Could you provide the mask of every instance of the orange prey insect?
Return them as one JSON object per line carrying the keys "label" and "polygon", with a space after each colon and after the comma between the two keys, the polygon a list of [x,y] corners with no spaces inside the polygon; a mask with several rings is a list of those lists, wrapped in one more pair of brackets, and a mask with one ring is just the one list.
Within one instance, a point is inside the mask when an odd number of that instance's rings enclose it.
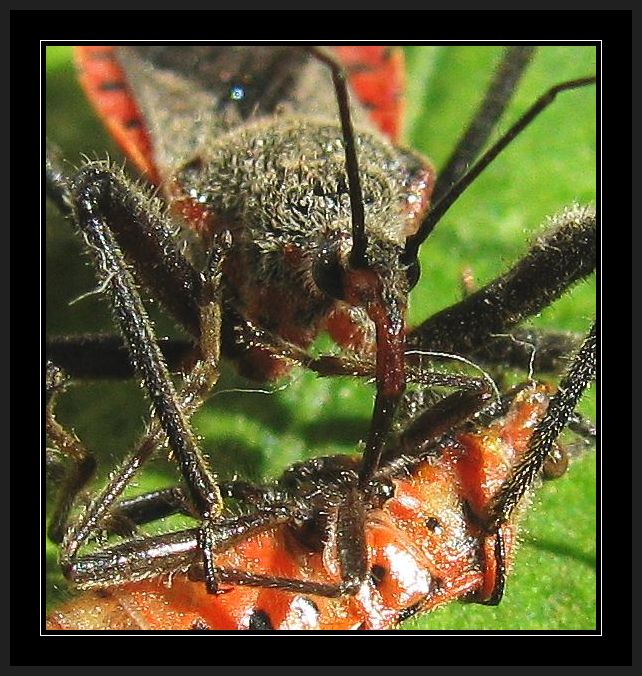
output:
{"label": "orange prey insect", "polygon": [[[495,583],[493,539],[486,537],[471,515],[483,512],[523,455],[533,431],[549,405],[550,388],[530,384],[511,395],[508,410],[481,429],[471,426],[429,450],[422,459],[399,459],[382,469],[379,480],[390,486],[390,496],[368,510],[366,520],[369,579],[355,595],[330,598],[294,590],[222,585],[217,596],[208,594],[201,582],[190,581],[184,574],[167,575],[85,594],[50,614],[47,629],[114,630],[342,630],[395,628],[400,620],[460,598],[482,601],[492,595]],[[293,520],[246,537],[216,556],[216,567],[268,578],[309,581],[329,585],[337,576],[336,553],[328,543],[320,551],[299,533]],[[355,457],[336,456],[311,461],[289,469],[280,482],[307,469],[306,484],[312,483],[321,494],[331,472],[355,473],[358,465]],[[517,535],[513,521],[502,528],[509,562]],[[272,487],[272,510],[280,497],[283,487]],[[195,531],[183,536],[183,546],[189,537],[197,547]],[[400,440],[406,444],[411,436],[408,428]]]}

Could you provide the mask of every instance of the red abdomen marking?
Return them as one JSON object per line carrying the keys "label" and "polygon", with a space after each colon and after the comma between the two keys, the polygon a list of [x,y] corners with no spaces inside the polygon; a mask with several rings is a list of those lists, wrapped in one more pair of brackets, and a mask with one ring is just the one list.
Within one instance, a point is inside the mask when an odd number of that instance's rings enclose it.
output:
{"label": "red abdomen marking", "polygon": [[[118,60],[115,48],[111,46],[76,46],[73,51],[79,74],[79,81],[89,100],[124,153],[152,183],[159,184],[160,176],[155,162],[150,136],[134,95],[127,82],[126,74]],[[398,141],[402,119],[402,98],[404,83],[404,65],[402,50],[380,46],[348,46],[334,48],[339,61],[345,66],[350,83],[361,104],[368,110],[371,118],[380,130],[394,141]]]}
{"label": "red abdomen marking", "polygon": [[151,142],[137,104],[127,84],[125,73],[116,59],[114,46],[78,46],[73,49],[79,76],[79,81],[89,100],[113,137],[126,155],[149,180],[156,185],[160,181],[153,159]]}

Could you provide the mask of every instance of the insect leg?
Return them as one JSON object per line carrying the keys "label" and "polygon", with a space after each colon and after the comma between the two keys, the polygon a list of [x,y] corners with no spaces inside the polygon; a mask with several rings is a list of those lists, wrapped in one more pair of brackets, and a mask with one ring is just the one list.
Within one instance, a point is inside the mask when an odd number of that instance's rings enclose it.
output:
{"label": "insect leg", "polygon": [[495,558],[497,569],[495,589],[486,603],[495,605],[501,600],[504,584],[505,553],[501,533],[502,526],[507,523],[515,509],[542,469],[550,453],[557,438],[570,419],[581,396],[594,377],[596,365],[596,325],[594,324],[566,373],[561,380],[557,391],[551,399],[546,414],[536,427],[530,439],[526,452],[509,477],[494,497],[487,511],[485,522],[485,528],[490,538],[495,538]]}
{"label": "insect leg", "polygon": [[60,213],[65,216],[71,216],[71,201],[69,190],[68,180],[65,174],[59,155],[58,149],[48,142],[45,163],[45,185],[46,195],[57,208]]}
{"label": "insect leg", "polygon": [[596,264],[596,213],[591,207],[572,207],[553,217],[550,230],[538,239],[526,255],[506,273],[456,304],[434,315],[411,331],[407,339],[410,346],[421,346],[430,349],[470,355],[481,349],[498,334],[505,334],[509,328],[527,317],[537,313],[561,296],[571,285],[592,273]]}
{"label": "insect leg", "polygon": [[180,487],[176,486],[146,493],[130,498],[123,499],[114,506],[113,511],[121,517],[136,525],[141,525],[165,518],[177,514],[183,514],[187,516],[193,516],[193,510],[190,505],[188,497]]}
{"label": "insect leg", "polygon": [[[135,372],[126,343],[121,336],[114,334],[86,334],[77,336],[59,336],[47,339],[46,350],[48,358],[60,365],[74,378],[111,378],[122,379],[134,377]],[[187,365],[199,356],[206,361],[209,357],[204,354],[207,350],[202,341],[197,348],[192,341],[181,339],[172,339],[164,338],[158,340],[158,345],[171,373],[184,372]],[[203,315],[203,308],[207,304],[200,302],[200,326],[205,327],[212,325]],[[209,274],[205,272],[206,280]],[[203,293],[202,287],[198,290]],[[204,331],[200,328],[199,333]]]}
{"label": "insect leg", "polygon": [[[161,495],[157,498],[150,498],[151,506],[146,505],[145,496],[131,499],[131,508],[128,507],[128,500],[116,503],[117,499],[141,467],[165,440],[165,434],[158,422],[154,421],[146,435],[122,465],[113,472],[108,483],[93,499],[74,524],[67,531],[61,547],[60,559],[63,569],[68,569],[75,559],[78,548],[100,527],[108,527],[111,520],[120,518],[131,523],[142,523],[146,520],[136,521],[136,512],[147,512],[152,519],[155,509],[159,519],[163,510],[168,513],[184,512],[196,517],[192,505],[182,489],[175,488],[171,498]],[[193,370],[192,377],[186,378],[180,393],[180,406],[186,416],[190,416],[199,406],[202,400],[209,392],[212,375],[218,373],[217,364],[211,360],[197,362]],[[237,488],[232,481],[232,488],[224,484],[224,495],[237,496],[232,492]]]}
{"label": "insect leg", "polygon": [[596,326],[595,323],[560,383],[557,391],[552,398],[545,416],[535,429],[531,438],[525,455],[493,500],[488,512],[487,525],[489,529],[494,530],[509,519],[513,511],[540,471],[552,445],[568,422],[581,396],[594,377],[596,365]]}
{"label": "insect leg", "polygon": [[[510,367],[546,373],[558,373],[565,367],[567,355],[578,347],[581,342],[580,335],[563,332],[544,331],[529,327],[511,330],[510,334],[495,335],[480,349],[473,353],[474,358],[487,365]],[[124,339],[116,334],[84,334],[69,336],[55,336],[46,340],[46,353],[48,358],[65,370],[68,375],[75,379],[125,379],[134,377],[135,373]],[[343,356],[323,355],[314,358],[296,345],[290,344],[267,331],[258,329],[252,332],[251,341],[249,331],[244,331],[243,324],[239,321],[233,347],[224,349],[227,356],[232,349],[236,357],[243,349],[243,345],[251,345],[254,350],[262,349],[267,353],[290,361],[324,376],[346,375],[369,378],[374,377],[374,364],[366,360],[359,360]],[[187,364],[194,359],[195,347],[192,341],[178,338],[159,338],[159,346],[171,373],[184,373]],[[417,376],[409,373],[409,382],[419,382]]]}
{"label": "insect leg", "polygon": [[[179,485],[154,491],[118,501],[112,509],[107,526],[107,531],[114,532],[112,522],[131,524],[130,532],[134,531],[133,527],[149,523],[177,514],[182,514],[186,516],[193,516],[193,509],[185,492]],[[233,498],[248,504],[254,504],[260,506],[265,503],[266,491],[246,482],[235,481],[219,483],[219,490],[224,498]]]}
{"label": "insect leg", "polygon": [[110,518],[112,508],[121,494],[130,483],[137,472],[163,442],[166,437],[159,424],[155,422],[136,448],[123,463],[112,473],[109,481],[91,501],[75,522],[70,525],[62,542],[59,558],[62,569],[67,569],[75,559],[79,548]]}
{"label": "insect leg", "polygon": [[482,348],[474,352],[474,357],[486,364],[523,369],[530,372],[545,373],[559,373],[566,367],[568,355],[576,351],[582,341],[582,335],[572,333],[540,330],[532,327],[511,330],[509,334],[493,335]]}
{"label": "insect leg", "polygon": [[596,440],[597,432],[595,426],[591,420],[585,418],[576,412],[574,412],[569,418],[568,427],[575,433],[584,439],[587,443],[592,443]]}
{"label": "insect leg", "polygon": [[71,465],[63,479],[59,490],[56,504],[48,531],[49,538],[54,542],[59,543],[63,538],[69,514],[77,495],[88,483],[94,476],[96,468],[96,461],[94,457],[75,436],[64,428],[55,418],[54,407],[57,396],[65,387],[66,375],[51,362],[47,362],[46,371],[46,386],[47,402],[45,414],[46,428],[47,435],[56,446],[57,450],[71,461]]}
{"label": "insect leg", "polygon": [[463,176],[482,150],[502,116],[514,93],[525,70],[529,65],[535,50],[534,46],[521,45],[523,46],[507,47],[501,62],[497,68],[483,100],[464,133],[456,145],[444,168],[439,172],[432,196],[433,203],[437,203],[454,184]]}
{"label": "insect leg", "polygon": [[[125,342],[121,336],[114,334],[85,334],[70,336],[58,336],[46,339],[46,356],[60,366],[73,378],[85,379],[125,379],[134,377],[135,371]],[[185,339],[166,339],[158,339],[159,347],[171,373],[183,371],[186,365],[193,357],[195,349],[193,342]]]}
{"label": "insect leg", "polygon": [[[511,367],[526,370],[531,378],[533,372],[541,372],[560,373],[567,365],[568,355],[574,353],[581,343],[583,336],[579,334],[538,329],[533,327],[514,329],[510,333],[494,334],[488,343],[474,353],[475,358],[492,367]],[[479,290],[472,277],[472,272],[468,269],[462,272],[461,285],[464,299]]]}
{"label": "insect leg", "polygon": [[[225,310],[222,329],[223,348],[227,356],[240,357],[244,351],[250,349],[255,350],[259,348],[269,355],[288,360],[294,365],[311,370],[321,377],[346,376],[369,378],[376,378],[376,366],[374,362],[365,358],[357,359],[343,356],[327,355],[312,357],[300,347],[284,340],[241,316],[228,306]],[[408,382],[431,387],[448,387],[470,389],[479,389],[486,386],[483,379],[446,373],[432,372],[419,367],[407,369]],[[412,358],[413,363],[420,360],[409,354],[408,359]]]}
{"label": "insect leg", "polygon": [[96,263],[99,277],[109,292],[116,317],[139,374],[143,379],[155,411],[167,435],[189,489],[191,498],[199,510],[206,514],[219,512],[221,504],[220,495],[191,430],[190,426],[179,405],[175,390],[129,268],[108,224],[112,219],[125,216],[134,221],[136,216],[128,211],[130,196],[120,181],[111,173],[101,168],[89,166],[79,172],[72,189],[76,219]]}
{"label": "insect leg", "polygon": [[[198,298],[202,278],[177,248],[169,224],[163,219],[160,205],[139,189],[130,184],[125,176],[111,170],[120,198],[109,203],[112,210],[110,226],[128,261],[133,265],[138,281],[154,291],[153,295],[161,301],[180,323],[198,337],[200,331]],[[126,345],[121,337],[112,335],[89,335],[48,339],[47,344],[47,356],[74,377],[132,377],[134,372]],[[48,198],[54,203],[62,214],[73,219],[71,184],[55,149],[49,145],[46,160],[46,190]],[[159,343],[174,372],[195,351],[188,341],[164,341]]]}
{"label": "insect leg", "polygon": [[310,594],[333,598],[337,598],[344,595],[341,585],[325,583],[274,576],[251,574],[237,569],[217,569],[218,580],[232,584],[273,589]]}
{"label": "insect leg", "polygon": [[543,465],[542,475],[545,480],[555,479],[565,474],[571,458],[581,455],[588,449],[595,445],[597,433],[594,423],[590,420],[581,416],[578,412],[574,412],[569,418],[566,426],[579,438],[574,442],[566,443],[562,445],[555,442],[552,447]]}
{"label": "insect leg", "polygon": [[[106,532],[124,535],[130,535],[135,532],[136,526],[147,524],[177,514],[182,514],[186,516],[194,516],[193,509],[185,492],[179,485],[170,488],[162,489],[121,500],[113,504],[110,511],[101,526]],[[263,505],[265,501],[266,491],[257,486],[244,482],[222,482],[219,487],[223,497],[237,499],[249,504]],[[67,527],[67,516],[77,491],[64,501],[70,504],[63,515],[57,519],[55,514],[51,524],[59,522],[60,526],[54,531],[50,527],[49,536],[55,543],[61,541]],[[60,532],[59,538],[53,534]]]}
{"label": "insect leg", "polygon": [[[96,460],[77,437],[58,422],[54,414],[54,405],[56,397],[66,386],[66,375],[54,364],[48,361],[46,375],[47,406],[45,411],[46,431],[49,440],[55,445],[55,449],[47,449],[46,463],[48,480],[55,484],[59,484],[57,501],[49,524],[48,535],[51,541],[60,545],[68,529],[71,510],[77,498],[95,475],[96,467]],[[133,521],[116,509],[109,514],[101,525],[106,531],[123,535],[130,535],[135,529]],[[71,467],[66,469],[64,460],[71,461]],[[56,454],[60,454],[62,458],[58,458]]]}
{"label": "insect leg", "polygon": [[357,583],[357,577],[344,582],[334,584],[289,578],[248,573],[240,570],[218,568],[216,572],[219,581],[237,585],[276,589],[292,592],[315,595],[332,598],[355,594],[363,582]]}
{"label": "insect leg", "polygon": [[[81,588],[89,588],[136,581],[165,573],[189,570],[191,579],[204,580],[201,544],[201,528],[185,530],[124,542],[113,547],[65,562],[63,571],[66,577]],[[214,525],[211,538],[213,552],[223,552],[238,542],[285,522],[290,518],[287,506],[271,505],[253,513],[229,519],[218,519]]]}
{"label": "insect leg", "polygon": [[54,152],[49,152],[46,162],[46,181],[47,195],[65,216],[74,218],[73,207],[75,200],[73,183],[94,181],[104,189],[99,205],[105,219],[109,222],[111,232],[134,271],[137,281],[152,291],[152,295],[193,335],[198,337],[200,328],[198,298],[200,292],[201,278],[198,272],[178,249],[171,225],[165,216],[162,204],[128,179],[122,171],[105,163],[97,163],[85,166],[72,181],[66,174]]}
{"label": "insect leg", "polygon": [[[368,561],[365,537],[365,509],[360,491],[357,487],[348,488],[335,514],[328,525],[328,529],[336,534],[335,544],[341,581],[334,583],[321,582],[261,574],[255,574],[235,569],[215,568],[216,581],[240,585],[277,589],[334,598],[356,594],[368,577]],[[208,577],[197,564],[190,569],[190,577],[200,581]]]}
{"label": "insect leg", "polygon": [[[161,355],[152,329],[128,268],[106,222],[102,207],[118,199],[120,184],[109,172],[91,166],[80,172],[71,190],[76,218],[95,258],[104,284],[111,293],[115,312],[137,368],[143,378],[162,427],[155,424],[139,446],[66,534],[61,551],[61,563],[66,564],[74,557],[79,546],[87,540],[141,465],[167,436],[178,460],[189,491],[191,502],[202,516],[217,512],[221,504],[220,494],[191,432],[188,419],[209,389],[218,372],[218,353],[198,364],[187,377],[179,401]],[[205,276],[197,302],[202,303],[201,314],[208,317],[208,334],[202,337],[206,350],[218,351],[218,341],[215,337],[221,320],[212,321],[212,313],[216,314],[219,303],[207,298],[220,274]],[[220,266],[220,261],[214,255],[210,267]]]}
{"label": "insect leg", "polygon": [[[114,509],[118,515],[137,525],[149,523],[176,514],[193,515],[193,511],[190,506],[188,497],[180,486],[176,486],[169,488],[163,489],[121,500],[115,505]],[[267,490],[244,481],[234,481],[219,483],[219,489],[223,498],[233,498],[247,504],[253,504],[259,507],[265,504]]]}
{"label": "insect leg", "polygon": [[459,390],[442,399],[418,415],[404,430],[394,447],[390,448],[384,455],[382,461],[382,467],[402,456],[409,457],[418,457],[422,455],[442,437],[446,434],[450,435],[454,430],[489,403],[491,393],[487,385],[477,390]]}

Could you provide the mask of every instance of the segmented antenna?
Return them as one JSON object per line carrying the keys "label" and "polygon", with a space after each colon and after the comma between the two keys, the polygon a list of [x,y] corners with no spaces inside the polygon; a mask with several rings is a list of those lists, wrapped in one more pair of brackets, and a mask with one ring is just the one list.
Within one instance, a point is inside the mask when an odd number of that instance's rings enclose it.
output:
{"label": "segmented antenna", "polygon": [[480,106],[456,145],[449,159],[439,172],[432,195],[432,200],[436,203],[466,172],[480,154],[513,97],[520,80],[531,61],[536,49],[531,44],[507,47]]}
{"label": "segmented antenna", "polygon": [[552,87],[535,102],[517,121],[477,162],[466,174],[453,185],[428,213],[415,235],[408,238],[403,258],[403,263],[409,263],[416,259],[419,247],[431,233],[435,226],[451,206],[488,165],[499,155],[501,151],[543,111],[552,103],[560,92],[575,89],[596,83],[596,76],[583,78],[567,81]]}
{"label": "segmented antenna", "polygon": [[348,89],[344,70],[340,63],[322,48],[308,46],[307,50],[320,61],[330,67],[338,105],[343,136],[351,213],[352,237],[353,244],[349,257],[350,266],[354,269],[363,268],[367,266],[366,254],[367,240],[363,199],[355,142],[355,136],[350,113]]}

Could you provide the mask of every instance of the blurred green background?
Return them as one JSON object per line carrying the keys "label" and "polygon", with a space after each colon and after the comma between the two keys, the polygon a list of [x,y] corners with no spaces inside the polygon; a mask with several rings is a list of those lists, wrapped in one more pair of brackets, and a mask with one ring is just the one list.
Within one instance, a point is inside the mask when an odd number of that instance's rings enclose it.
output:
{"label": "blurred green background", "polygon": [[[422,279],[410,298],[412,324],[460,299],[460,272],[470,266],[480,286],[517,261],[540,231],[545,218],[571,202],[594,202],[596,189],[595,90],[591,88],[563,94],[482,175],[449,212],[422,249]],[[521,541],[503,601],[496,609],[458,602],[406,622],[402,629],[590,630],[596,628],[596,456],[591,452],[574,463],[568,475],[539,490],[522,525]],[[277,386],[265,386],[264,392],[230,391],[257,388],[224,366],[218,392],[193,420],[215,469],[221,477],[243,476],[254,480],[277,476],[284,467],[303,458],[354,451],[366,432],[372,405],[373,387],[343,377],[325,381],[298,370]],[[407,77],[406,143],[428,156],[439,169],[483,94],[502,49],[497,47],[421,47],[406,47]],[[59,401],[58,416],[99,456],[103,476],[124,456],[142,430],[149,409],[137,383],[92,382],[74,385]],[[97,287],[93,273],[71,228],[49,208],[46,233],[47,261],[47,331],[51,334],[113,330],[108,306],[95,294],[71,306],[70,301]],[[74,166],[82,162],[81,156],[122,158],[95,118],[75,82],[70,47],[47,48],[46,116],[47,137],[61,148],[64,157]],[[500,127],[504,129],[547,88],[561,81],[596,73],[596,55],[594,47],[541,47]],[[596,287],[594,278],[582,283],[531,322],[540,327],[586,332],[595,314]],[[47,597],[50,608],[71,593],[58,572],[54,546],[48,543]],[[160,462],[143,472],[133,491],[139,492],[174,482],[176,474],[171,464]],[[159,336],[176,335],[175,326],[151,305]],[[595,419],[595,389],[582,402],[582,412]]]}

